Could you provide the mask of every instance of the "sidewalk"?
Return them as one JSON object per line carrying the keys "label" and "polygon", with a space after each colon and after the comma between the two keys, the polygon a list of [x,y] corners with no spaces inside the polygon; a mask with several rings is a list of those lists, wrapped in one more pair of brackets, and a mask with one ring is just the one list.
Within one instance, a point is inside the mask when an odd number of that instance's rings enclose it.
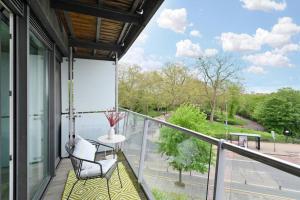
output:
{"label": "sidewalk", "polygon": [[[274,150],[274,143],[266,142],[261,142],[261,149],[259,152],[272,156],[300,165],[300,144],[284,143],[276,143],[275,146],[275,153]],[[258,151],[255,147],[255,142],[249,141],[249,143],[248,148]]]}

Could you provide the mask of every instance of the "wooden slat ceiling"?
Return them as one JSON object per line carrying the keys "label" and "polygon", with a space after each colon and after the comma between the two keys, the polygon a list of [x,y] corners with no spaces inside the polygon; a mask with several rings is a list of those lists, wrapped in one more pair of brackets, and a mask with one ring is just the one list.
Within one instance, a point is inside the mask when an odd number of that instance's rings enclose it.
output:
{"label": "wooden slat ceiling", "polygon": [[[118,21],[111,19],[97,17],[67,10],[57,9],[57,14],[70,38],[91,42],[108,44],[121,46],[119,54],[121,57],[128,49],[149,20],[147,17],[151,18],[161,4],[163,0],[79,0],[75,2],[98,8],[101,7],[110,10],[141,16],[141,24],[139,25],[123,22],[125,21]],[[78,46],[73,48],[75,57],[85,57],[90,58],[112,60],[114,56],[114,52],[106,49],[100,50],[102,49],[84,48]],[[124,42],[128,33],[133,26],[136,32],[135,37],[128,38],[128,41]],[[149,9],[151,10],[145,13],[150,13],[146,17],[136,12],[139,9]],[[151,1],[148,5],[153,5],[157,4],[158,5],[147,8],[143,8],[145,1]],[[145,23],[142,19],[146,19]],[[99,29],[97,32],[97,26]]]}

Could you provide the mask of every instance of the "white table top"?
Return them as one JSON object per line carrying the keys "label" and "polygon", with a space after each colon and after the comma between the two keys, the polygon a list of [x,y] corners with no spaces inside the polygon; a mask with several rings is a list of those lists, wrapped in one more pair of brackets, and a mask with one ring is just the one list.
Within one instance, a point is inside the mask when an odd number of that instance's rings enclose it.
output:
{"label": "white table top", "polygon": [[243,136],[256,137],[261,137],[261,136],[257,134],[243,133],[229,133],[230,135],[239,136]]}
{"label": "white table top", "polygon": [[117,134],[111,139],[109,139],[107,135],[100,136],[98,139],[99,142],[109,144],[113,144],[120,143],[126,140],[125,136],[118,134]]}

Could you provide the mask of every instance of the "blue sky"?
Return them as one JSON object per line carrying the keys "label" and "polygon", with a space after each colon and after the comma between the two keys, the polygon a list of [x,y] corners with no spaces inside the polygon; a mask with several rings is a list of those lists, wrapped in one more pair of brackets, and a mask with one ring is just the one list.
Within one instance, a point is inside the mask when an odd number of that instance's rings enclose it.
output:
{"label": "blue sky", "polygon": [[146,70],[158,69],[167,62],[184,62],[189,68],[194,68],[198,56],[212,56],[216,54],[227,54],[232,56],[237,62],[241,69],[240,73],[241,81],[247,92],[271,92],[283,87],[291,87],[296,89],[300,89],[300,17],[299,13],[300,1],[293,0],[195,0],[165,0],[165,1],[143,32],[121,61],[122,63],[137,64]]}

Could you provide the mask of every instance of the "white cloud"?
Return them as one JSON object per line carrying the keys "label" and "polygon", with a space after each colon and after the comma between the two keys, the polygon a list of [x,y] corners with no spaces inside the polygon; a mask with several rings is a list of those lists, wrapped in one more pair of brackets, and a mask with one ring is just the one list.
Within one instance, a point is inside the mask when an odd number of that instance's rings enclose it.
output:
{"label": "white cloud", "polygon": [[244,4],[242,6],[247,9],[250,10],[270,11],[273,10],[280,11],[284,10],[287,6],[287,5],[285,1],[279,1],[281,2],[274,0],[242,0],[240,1]]}
{"label": "white cloud", "polygon": [[163,63],[157,57],[153,55],[146,55],[143,48],[138,47],[134,47],[130,49],[120,61],[121,64],[137,65],[141,67],[142,67],[143,70],[154,70],[159,68],[162,67]]}
{"label": "white cloud", "polygon": [[200,46],[201,45],[192,43],[192,41],[188,39],[184,40],[182,40],[176,43],[176,49],[177,47],[176,56],[181,57],[179,56],[188,57],[196,58],[202,55],[202,51]]}
{"label": "white cloud", "polygon": [[291,42],[291,38],[296,34],[300,33],[300,26],[299,26],[293,22],[292,18],[288,17],[278,18],[278,23],[274,25],[270,31],[259,28],[256,31],[254,35],[250,35],[245,33],[240,34],[232,33],[233,32],[222,33],[220,39],[222,46],[224,51],[257,51],[261,49],[262,45],[268,45],[274,48],[279,48]]}
{"label": "white cloud", "polygon": [[300,44],[294,44],[290,43],[292,44],[288,44],[284,46],[281,48],[277,48],[273,51],[276,53],[278,53],[284,55],[289,53],[292,52],[300,51]]}
{"label": "white cloud", "polygon": [[269,31],[259,28],[256,31],[255,38],[261,45],[266,44],[270,45],[272,47],[279,47],[289,43],[292,37],[293,36],[299,33],[300,33],[300,26],[294,23],[292,18],[288,17],[278,18],[278,23],[273,26],[271,31]]}
{"label": "white cloud", "polygon": [[209,57],[216,56],[214,55],[218,54],[218,50],[216,49],[208,48],[210,49],[205,49],[204,54],[204,56]]}
{"label": "white cloud", "polygon": [[157,20],[158,26],[164,28],[173,30],[175,32],[180,33],[184,33],[188,25],[187,18],[187,12],[185,8],[180,8],[182,9],[173,9],[175,10],[169,9],[164,9]]}
{"label": "white cloud", "polygon": [[196,37],[201,37],[201,35],[200,31],[196,30],[192,30],[191,32],[190,30],[190,35]]}
{"label": "white cloud", "polygon": [[260,74],[265,74],[266,72],[263,67],[257,66],[251,66],[247,68],[246,71],[250,73],[257,74],[257,75]]}
{"label": "white cloud", "polygon": [[149,37],[147,33],[142,32],[136,40],[135,42],[138,46],[139,45],[145,44],[148,39],[148,37]]}
{"label": "white cloud", "polygon": [[256,31],[255,38],[258,44],[259,43],[261,45],[267,44],[271,46],[272,47],[278,47],[290,42],[290,37],[285,36],[287,35],[278,34],[271,32],[268,31],[260,28],[259,27]]}
{"label": "white cloud", "polygon": [[218,50],[216,49],[210,48],[203,50],[202,49],[199,44],[195,43],[188,39],[184,40],[180,40],[180,41],[176,43],[176,56],[179,57],[186,57],[197,58],[201,56],[210,57],[215,56],[218,52]]}
{"label": "white cloud", "polygon": [[237,34],[230,32],[226,33],[222,33],[220,38],[222,45],[223,50],[226,51],[251,51],[260,50],[261,46],[255,39],[256,38],[252,36],[247,34]]}
{"label": "white cloud", "polygon": [[247,87],[246,89],[246,93],[250,93],[249,94],[254,93],[258,93],[262,94],[260,93],[268,94],[274,92],[276,92],[277,91],[279,87],[277,86],[271,86],[271,87],[266,86],[264,87]]}
{"label": "white cloud", "polygon": [[296,34],[300,32],[300,26],[299,26],[293,22],[293,19],[289,17],[281,17],[283,18],[279,18],[278,23],[274,25],[272,29],[272,33],[277,34],[285,35],[287,36],[291,36]]}
{"label": "white cloud", "polygon": [[255,54],[246,56],[243,57],[243,59],[257,66],[265,66],[282,67],[291,67],[293,66],[290,62],[289,58],[285,56],[274,52],[268,51],[267,52],[259,54]]}

